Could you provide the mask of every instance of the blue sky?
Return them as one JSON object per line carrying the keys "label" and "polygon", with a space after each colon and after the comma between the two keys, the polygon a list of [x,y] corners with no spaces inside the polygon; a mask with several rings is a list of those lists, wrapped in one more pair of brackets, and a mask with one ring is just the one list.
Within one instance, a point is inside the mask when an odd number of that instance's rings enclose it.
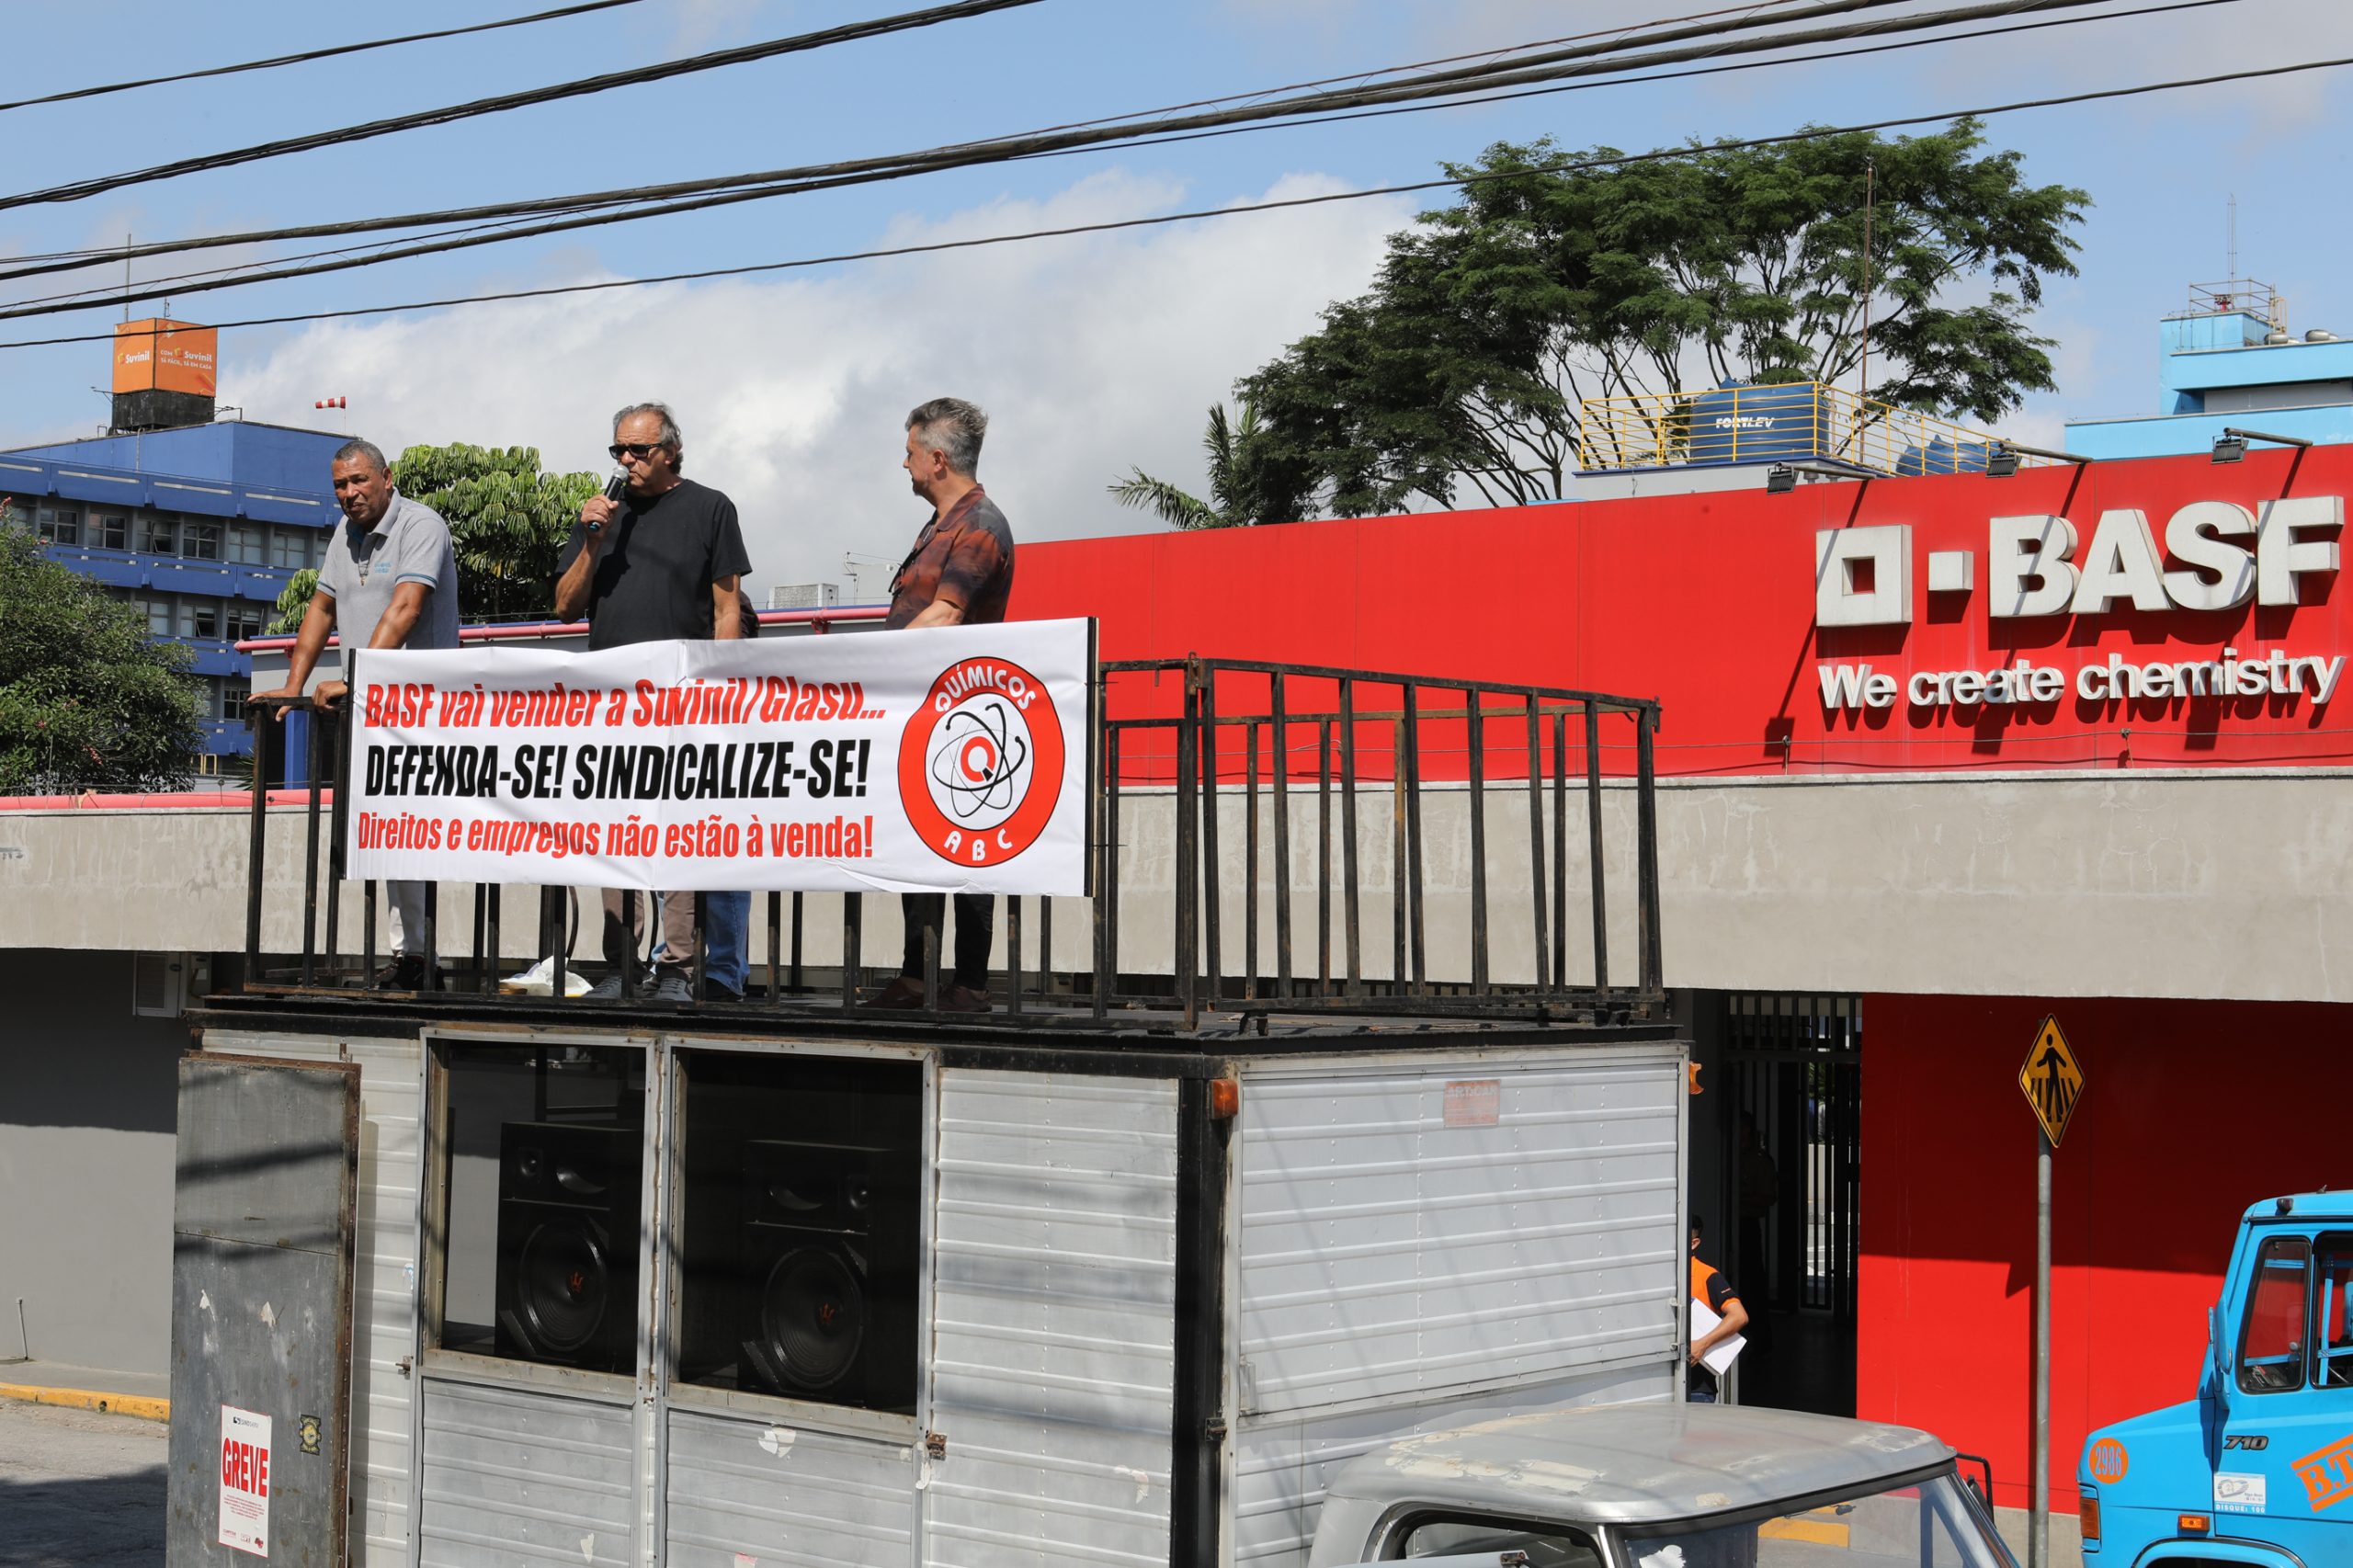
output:
{"label": "blue sky", "polygon": [[[381,440],[536,444],[561,467],[600,467],[609,410],[642,396],[673,402],[688,432],[690,472],[737,496],[762,584],[845,577],[844,551],[895,558],[922,516],[894,468],[904,409],[944,391],[983,402],[997,419],[983,474],[1026,539],[1150,527],[1106,502],[1100,487],[1133,465],[1197,484],[1202,413],[1233,381],[1313,325],[1323,302],[1358,291],[1413,202],[1383,197],[1298,212],[714,283],[226,335],[222,347],[222,398],[255,417],[311,425],[314,397],[347,396],[338,425]],[[0,253],[44,251],[631,184],[909,149],[1711,8],[1715,0],[1051,0],[972,21],[0,216]],[[2353,8],[2335,0],[2241,0],[2197,11],[1900,54],[940,175],[180,300],[173,313],[200,322],[714,266],[1410,181],[1503,137],[1643,149],[1698,136],[1753,135],[2353,52]],[[2079,278],[2055,280],[2038,324],[2057,340],[2061,386],[2006,426],[2021,439],[2056,440],[2063,418],[2152,409],[2156,319],[2224,268],[2224,199],[2237,195],[2241,269],[2279,285],[2295,327],[2353,328],[2343,186],[2353,100],[2339,72],[1999,118],[1989,140],[2024,153],[2029,177],[2090,190]],[[651,0],[586,18],[6,115],[17,190],[884,13],[895,0]],[[10,97],[528,10],[533,0],[415,0],[398,8],[95,0],[12,15]],[[0,386],[0,437],[9,444],[90,432],[104,417],[105,347],[8,350]],[[0,336],[106,328],[119,308],[0,328]]]}

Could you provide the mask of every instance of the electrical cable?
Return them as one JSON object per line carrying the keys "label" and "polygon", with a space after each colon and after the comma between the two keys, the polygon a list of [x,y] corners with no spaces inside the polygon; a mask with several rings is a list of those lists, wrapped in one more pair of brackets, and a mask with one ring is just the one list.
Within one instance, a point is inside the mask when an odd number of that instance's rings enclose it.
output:
{"label": "electrical cable", "polygon": [[0,198],[0,210],[77,200],[129,187],[557,101],[860,40],[897,33],[1040,3],[1036,0],[952,0],[931,7],[547,85],[540,87],[181,160]]}
{"label": "electrical cable", "polygon": [[[1983,0],[1982,4],[1754,38],[1732,38],[1722,25],[1680,30],[1711,40],[1684,49],[1654,51],[1618,61],[1596,58],[1621,46],[1592,45],[1557,51],[1499,71],[1447,71],[1390,84],[1131,125],[999,138],[913,153],[591,193],[136,247],[112,254],[127,258],[239,243],[250,244],[513,216],[530,211],[577,212],[589,204],[639,203],[639,210],[563,221],[447,246],[455,248],[783,195],[1117,143],[1145,145],[1186,132],[1237,124],[1292,118],[1313,111],[1452,97],[1486,87],[1611,74],[1727,53],[1761,52],[1889,31],[1914,31],[1966,21],[2105,4],[2107,0]],[[417,245],[358,262],[254,274],[241,281],[267,281],[436,252]],[[1806,18],[1904,3],[1899,0],[1822,0],[1795,15]],[[0,282],[74,267],[42,264],[0,271]],[[159,292],[113,295],[108,302],[162,297]],[[51,312],[0,312],[0,318]]]}
{"label": "electrical cable", "polygon": [[585,0],[581,3],[516,17],[319,49],[240,63],[70,90],[11,102],[0,102],[1,111],[110,95],[152,86],[283,67],[402,45],[514,28],[642,3],[639,0]]}
{"label": "electrical cable", "polygon": [[[138,259],[199,249],[325,237],[489,219],[533,212],[567,213],[844,171],[892,168],[911,160],[952,152],[1005,148],[1067,131],[1082,131],[1135,118],[1124,115],[1079,126],[1017,133],[912,153],[810,169],[787,169],[409,214],[200,237],[66,254],[87,258],[87,262],[45,262],[0,271],[0,281],[78,268],[81,265]],[[1762,0],[1760,4],[1731,9],[1749,13],[1740,23],[1680,29],[1569,52],[1582,57],[1657,41],[1767,25],[1753,18],[1765,4],[1796,4],[1799,0]],[[1802,18],[1911,3],[1907,0],[1818,0],[1795,16]],[[1144,134],[1155,128],[1148,124],[1092,136],[1088,141],[1108,141]],[[1296,100],[1287,113],[1304,112],[1325,102],[1322,95]],[[1342,81],[1392,74],[1401,68],[1358,74]],[[2101,0],[2058,0],[2066,5],[2095,5]],[[1264,93],[1254,93],[1215,102],[1260,97]],[[1448,63],[1472,56],[1455,56],[1436,63]],[[1654,26],[1689,20],[1678,17]],[[1518,51],[1490,51],[1488,56]],[[1702,17],[1729,14],[1707,11]]]}
{"label": "electrical cable", "polygon": [[[1691,156],[1695,152],[1740,151],[1926,124],[2109,100],[2353,66],[2349,56],[2056,96],[1752,138],[1719,140],[1698,148],[1669,149],[1597,159],[1572,159],[1516,170],[1443,177],[1396,185],[1039,230],[652,276],[237,320],[214,324],[214,330],[293,324],[615,290],[653,285],[756,275],[860,261],[940,253],[1016,243],[1172,225],[1176,223],[1310,207],[1542,176],[1631,165]],[[143,333],[98,333],[0,341],[0,350],[81,344],[158,335],[169,329],[154,328]]]}
{"label": "electrical cable", "polygon": [[[110,284],[15,301],[0,311],[0,320],[69,312],[338,270],[589,226],[671,214],[865,181],[801,182],[528,228],[514,228],[513,222],[476,225],[419,237],[410,249],[350,247],[144,280],[142,293],[129,293]],[[1788,65],[1800,65],[2038,30],[2240,4],[2242,0],[2168,0],[2160,4],[2090,15],[2063,17],[1767,60],[1752,60],[1645,74],[1586,80],[1436,103],[1421,103],[1148,138],[1115,144],[1121,151],[1273,130],[1292,129],[1483,105],[1596,88],[1640,85]],[[375,254],[328,266],[258,272],[252,269],[290,262],[344,256],[363,248]],[[469,235],[485,230],[499,230],[485,238],[445,245],[423,243],[448,235]],[[1100,150],[1079,148],[1017,154],[1018,161]],[[177,289],[173,285],[232,272],[244,276]],[[45,311],[22,309],[53,301],[74,301]]]}
{"label": "electrical cable", "polygon": [[1800,0],[1749,0],[1746,4],[1571,35],[1388,67],[1382,67],[1247,92],[1189,101],[1131,113],[1040,128],[1036,134],[1084,129],[1296,93],[1475,60],[1492,60],[1561,44],[1606,37],[1625,38],[1630,45],[1643,40],[1630,36],[1673,25],[1743,14],[1752,17],[1773,6],[1797,4]]}

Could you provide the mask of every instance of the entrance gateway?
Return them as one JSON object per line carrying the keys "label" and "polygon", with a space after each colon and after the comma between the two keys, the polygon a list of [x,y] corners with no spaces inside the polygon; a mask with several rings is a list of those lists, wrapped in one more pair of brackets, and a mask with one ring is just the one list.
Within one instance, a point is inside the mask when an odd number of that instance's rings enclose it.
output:
{"label": "entrance gateway", "polygon": [[[351,1561],[373,1566],[544,1562],[730,1568],[747,1562],[1302,1562],[1326,1476],[1369,1447],[1416,1427],[1595,1401],[1680,1397],[1688,1051],[1667,1021],[1660,980],[1647,744],[1654,710],[1579,694],[1192,664],[1181,714],[1108,711],[1095,815],[1114,845],[1120,813],[1175,812],[1174,910],[1108,854],[1097,877],[1091,971],[1044,932],[1049,905],[1013,901],[992,1016],[853,1013],[862,905],[847,896],[838,930],[794,921],[795,982],[772,944],[765,997],[679,1009],[497,995],[495,946],[455,966],[453,990],[404,997],[339,986],[333,942],[301,971],[264,953],[199,1015],[204,1051],[355,1063],[362,1085],[351,1474]],[[1608,722],[1635,729],[1632,821],[1568,767],[1600,756],[1565,739]],[[1423,726],[1472,749],[1471,779],[1427,789]],[[1531,824],[1536,837],[1487,855],[1488,818]],[[1612,900],[1595,862],[1637,869],[1635,894]],[[1059,963],[1023,961],[1020,914]],[[1332,758],[1280,782],[1267,757]]]}

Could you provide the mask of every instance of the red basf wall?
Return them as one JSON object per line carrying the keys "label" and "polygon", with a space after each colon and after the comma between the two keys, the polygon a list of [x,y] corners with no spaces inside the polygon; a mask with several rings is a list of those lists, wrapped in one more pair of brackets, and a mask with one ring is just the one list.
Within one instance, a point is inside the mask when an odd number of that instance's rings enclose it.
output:
{"label": "red basf wall", "polygon": [[[2075,1461],[2089,1429],[2195,1395],[2209,1310],[2215,1303],[2240,1214],[2261,1199],[2353,1180],[2332,1108],[2353,1102],[2353,1055],[2345,1051],[2343,1008],[2317,1006],[2068,999],[2054,1013],[2086,1075],[2086,1087],[2054,1161],[2052,1488],[2054,1511],[2074,1510]],[[1921,1426],[1994,1464],[1998,1504],[2027,1506],[2030,1482],[2036,1134],[2017,1075],[2052,1003],[2025,999],[1870,994],[1863,1005],[1868,1037],[1858,1375],[1858,1414]]]}
{"label": "red basf wall", "polygon": [[[1105,658],[1181,657],[1188,653],[1578,687],[1664,700],[1658,766],[1665,774],[2007,767],[2102,767],[2353,760],[2353,724],[2334,729],[2307,674],[2302,694],[2091,700],[2079,695],[2076,673],[2085,665],[2269,655],[2335,657],[2353,646],[2333,572],[2302,576],[2300,606],[2221,610],[2134,609],[2128,599],[2105,615],[1990,618],[1989,519],[2052,513],[2074,522],[2082,562],[2108,510],[2139,510],[2162,552],[2170,517],[2187,503],[2225,501],[2251,510],[2272,499],[2353,494],[2353,447],[2259,452],[2231,467],[2197,457],[2029,470],[2008,479],[1970,476],[1802,484],[1791,493],[1734,492],[1022,545],[1012,608],[1019,618],[1098,616]],[[1815,629],[1816,532],[1898,524],[1912,529],[1909,624]],[[2052,701],[1828,710],[1822,695],[1824,665],[1895,676],[2014,668],[2022,663],[2062,671],[2066,694]],[[1930,553],[1966,553],[1974,567],[1971,591],[1930,593]]]}

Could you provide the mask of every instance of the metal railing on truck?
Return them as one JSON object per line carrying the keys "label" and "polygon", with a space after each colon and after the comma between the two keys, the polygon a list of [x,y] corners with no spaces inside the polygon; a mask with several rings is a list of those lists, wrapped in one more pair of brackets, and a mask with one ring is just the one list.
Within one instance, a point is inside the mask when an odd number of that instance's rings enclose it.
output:
{"label": "metal railing on truck", "polygon": [[[1604,1024],[1664,1017],[1654,757],[1657,701],[1533,685],[1198,657],[1098,663],[1092,751],[1090,966],[1059,972],[1051,965],[1053,899],[1006,896],[1003,958],[989,986],[998,1022],[1196,1028],[1286,1013]],[[347,722],[308,724],[311,778],[332,762],[335,791],[305,790],[300,955],[263,953],[269,792],[257,767],[252,791],[243,989],[249,993],[349,994],[377,971],[379,888],[363,883],[360,945],[347,952],[340,925],[351,746]],[[866,989],[864,893],[767,892],[766,977],[738,1003],[708,997],[706,894],[697,898],[696,997],[717,1012],[849,1010]],[[501,990],[503,884],[472,883],[470,945],[443,988],[415,994],[423,1006],[472,1007],[539,1002]],[[1604,803],[1615,785],[1633,795],[1631,961],[1612,965],[1610,844]],[[1173,840],[1174,873],[1164,887],[1122,873],[1121,827],[1165,799]],[[540,889],[538,949],[551,958],[549,998],[563,1000],[579,925],[577,889]],[[1510,912],[1497,906],[1491,840],[1498,812],[1526,818],[1527,882]],[[1166,977],[1122,968],[1122,934],[1141,908],[1166,909],[1172,939]],[[823,988],[803,954],[815,897],[838,899],[842,960]],[[1440,856],[1468,864],[1467,888],[1434,920],[1430,866]],[[942,1017],[938,930],[926,931],[923,1005],[904,1017]],[[440,885],[426,886],[427,974],[441,975]],[[306,699],[256,698],[249,716],[257,732],[280,708],[333,714]],[[1387,898],[1376,902],[1366,865],[1369,824],[1386,853]],[[1497,933],[1527,937],[1519,973],[1497,977]],[[1459,937],[1460,967],[1450,974],[1432,951],[1434,936]],[[1371,975],[1370,944],[1386,937],[1388,975]],[[1039,963],[1027,962],[1025,904],[1033,913]],[[1366,913],[1370,902],[1387,903],[1384,931]],[[622,991],[632,993],[639,954],[631,952]],[[1227,945],[1239,902],[1240,953]],[[1586,862],[1572,889],[1572,845]],[[1223,861],[1240,835],[1238,872]],[[1437,806],[1461,799],[1441,825]]]}

